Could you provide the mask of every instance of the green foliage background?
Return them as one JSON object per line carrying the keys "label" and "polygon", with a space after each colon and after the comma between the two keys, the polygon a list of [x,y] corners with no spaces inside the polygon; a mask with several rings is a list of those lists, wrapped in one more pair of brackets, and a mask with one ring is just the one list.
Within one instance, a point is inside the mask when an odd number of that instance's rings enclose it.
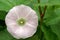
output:
{"label": "green foliage background", "polygon": [[38,6],[41,6],[43,12],[43,9],[46,4],[47,5],[47,9],[45,14],[43,23],[41,28],[44,35],[43,34],[41,38],[43,39],[41,40],[60,40],[60,0],[40,0],[40,3],[36,2],[39,0],[0,0],[0,40],[18,40],[14,38],[8,33],[7,29],[6,31],[6,26],[4,21],[5,19],[5,17],[8,12],[12,7],[23,4],[29,6],[34,10],[35,10],[38,16],[38,21],[39,19],[38,23],[39,21],[38,25],[39,23],[37,30],[37,31],[34,36],[31,37],[26,39],[19,39],[22,40],[40,40],[40,23],[39,25],[40,21],[40,17],[38,9]]}

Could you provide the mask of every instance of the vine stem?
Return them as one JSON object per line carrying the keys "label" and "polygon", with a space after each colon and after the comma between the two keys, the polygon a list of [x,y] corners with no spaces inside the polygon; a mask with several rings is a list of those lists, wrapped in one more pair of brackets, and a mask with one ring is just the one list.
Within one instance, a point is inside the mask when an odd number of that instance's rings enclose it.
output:
{"label": "vine stem", "polygon": [[[47,8],[46,4],[44,7],[44,11],[42,13],[41,6],[38,6],[39,11],[40,15],[40,40],[42,40],[43,35],[44,35],[41,29],[43,21],[44,16]],[[40,3],[40,0],[38,0],[38,3]]]}
{"label": "vine stem", "polygon": [[[38,6],[40,15],[40,17],[42,13],[41,6]],[[38,0],[38,3],[40,3],[40,0]]]}

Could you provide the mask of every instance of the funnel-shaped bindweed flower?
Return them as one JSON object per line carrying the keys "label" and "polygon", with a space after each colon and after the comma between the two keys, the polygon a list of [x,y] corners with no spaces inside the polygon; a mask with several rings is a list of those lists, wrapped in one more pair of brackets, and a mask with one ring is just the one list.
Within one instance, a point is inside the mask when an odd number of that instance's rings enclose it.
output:
{"label": "funnel-shaped bindweed flower", "polygon": [[23,39],[30,37],[34,35],[37,29],[38,23],[38,17],[35,11],[29,7],[24,5],[19,5],[14,7],[8,12],[8,14],[6,16],[5,20],[7,27],[8,32],[15,38],[18,39],[22,38]]}

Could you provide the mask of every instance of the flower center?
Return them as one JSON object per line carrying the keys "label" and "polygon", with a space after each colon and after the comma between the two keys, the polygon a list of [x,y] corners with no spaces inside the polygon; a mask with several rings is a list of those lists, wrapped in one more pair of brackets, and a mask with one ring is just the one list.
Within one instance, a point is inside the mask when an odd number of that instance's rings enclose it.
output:
{"label": "flower center", "polygon": [[17,21],[19,23],[17,24],[23,26],[25,23],[25,19],[21,18]]}

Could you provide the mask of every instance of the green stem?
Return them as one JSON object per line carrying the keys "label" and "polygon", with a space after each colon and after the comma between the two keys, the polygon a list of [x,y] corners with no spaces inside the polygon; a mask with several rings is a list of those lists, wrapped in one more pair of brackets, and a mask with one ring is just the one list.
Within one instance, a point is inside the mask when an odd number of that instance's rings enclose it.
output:
{"label": "green stem", "polygon": [[[42,13],[41,6],[38,6],[40,15],[40,17]],[[40,0],[38,0],[38,3],[40,3]]]}
{"label": "green stem", "polygon": [[[41,29],[43,21],[44,16],[46,11],[47,6],[44,7],[44,12],[42,12],[41,7],[42,6],[37,7],[39,8],[40,18],[40,40],[42,40],[44,34],[43,33]],[[38,3],[40,3],[40,0],[38,0]]]}

